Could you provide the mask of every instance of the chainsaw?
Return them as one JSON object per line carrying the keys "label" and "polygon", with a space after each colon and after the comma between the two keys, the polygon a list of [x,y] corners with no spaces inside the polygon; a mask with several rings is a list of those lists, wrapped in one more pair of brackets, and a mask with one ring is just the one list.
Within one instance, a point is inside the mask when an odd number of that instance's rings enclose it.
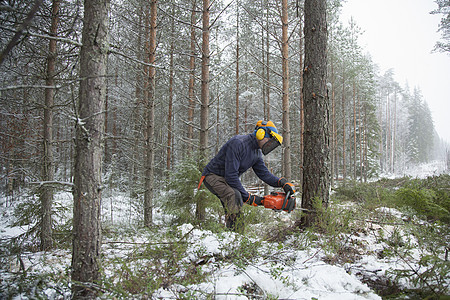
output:
{"label": "chainsaw", "polygon": [[264,196],[263,201],[262,199],[262,204],[265,208],[272,209],[276,211],[285,211],[289,213],[296,207],[296,201],[294,196],[292,196],[290,192],[286,193],[278,192],[272,192],[271,194]]}

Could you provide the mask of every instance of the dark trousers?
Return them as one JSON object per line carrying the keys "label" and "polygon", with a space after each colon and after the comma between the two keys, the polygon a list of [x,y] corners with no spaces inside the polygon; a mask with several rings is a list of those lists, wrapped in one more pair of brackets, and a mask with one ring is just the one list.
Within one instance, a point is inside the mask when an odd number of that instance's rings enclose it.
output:
{"label": "dark trousers", "polygon": [[213,174],[210,174],[205,177],[203,182],[208,189],[215,195],[219,198],[225,210],[225,219],[227,228],[229,228],[235,231],[243,231],[243,223],[241,211],[241,207],[243,206],[243,201],[241,193],[237,190],[228,185],[224,177]]}

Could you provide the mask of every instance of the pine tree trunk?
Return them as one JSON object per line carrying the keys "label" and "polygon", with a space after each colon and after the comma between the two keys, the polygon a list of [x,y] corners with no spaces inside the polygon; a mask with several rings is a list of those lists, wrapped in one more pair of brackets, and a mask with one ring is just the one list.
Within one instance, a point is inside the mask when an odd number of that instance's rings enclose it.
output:
{"label": "pine tree trunk", "polygon": [[[266,114],[266,120],[270,120],[271,118],[270,103],[270,35],[269,30],[266,29],[266,93],[267,97],[266,108],[267,108],[265,112]],[[269,20],[270,7],[269,6],[269,0],[266,0],[266,25],[268,29],[270,23]]]}
{"label": "pine tree trunk", "polygon": [[331,168],[330,166],[331,186],[335,185],[334,184],[334,177],[336,172],[337,174],[336,161],[337,140],[336,115],[336,109],[335,86],[335,79],[334,62],[332,61],[330,62],[331,68],[330,67],[331,73],[331,78],[332,92],[331,96],[332,110],[332,128],[331,155]]}
{"label": "pine tree trunk", "polygon": [[[209,75],[210,53],[209,38],[210,34],[209,21],[210,0],[203,0],[203,20],[202,43],[202,74],[201,97],[200,126],[200,164],[202,168],[206,163],[208,144],[208,135],[209,103]],[[205,216],[204,200],[199,197],[196,204],[196,216],[197,220],[204,220]]]}
{"label": "pine tree trunk", "polygon": [[357,98],[356,83],[354,79],[353,81],[353,164],[352,162],[353,168],[353,180],[355,180],[356,182],[357,176],[356,166],[357,164],[357,128],[356,107],[356,96]]}
{"label": "pine tree trunk", "polygon": [[282,75],[283,79],[282,98],[282,106],[283,114],[282,118],[283,128],[283,145],[284,143],[283,162],[284,176],[290,180],[291,180],[291,157],[290,129],[289,104],[289,72],[288,31],[288,5],[287,0],[282,0]]}
{"label": "pine tree trunk", "polygon": [[346,182],[347,172],[346,163],[346,119],[345,98],[345,74],[343,71],[342,80],[342,181],[345,186]]}
{"label": "pine tree trunk", "polygon": [[390,132],[391,128],[390,121],[390,98],[389,91],[387,96],[386,113],[386,126],[385,145],[385,151],[384,155],[385,159],[384,166],[385,164],[385,170],[389,172],[391,171],[390,168],[390,162],[389,164],[390,158]]}
{"label": "pine tree trunk", "polygon": [[[142,103],[144,102],[143,97],[143,91],[142,87],[143,77],[143,70],[140,68],[138,68],[136,73],[135,86],[135,104],[134,104],[132,117],[133,121],[134,142],[132,146],[132,153],[130,181],[130,198],[133,199],[137,198],[137,188],[139,183],[138,176],[138,171],[140,168],[138,163],[140,155],[139,154],[139,149],[142,138],[141,121]],[[138,27],[136,47],[137,51],[137,56],[138,60],[143,61],[143,49],[142,45],[143,29],[143,20],[145,15],[143,11],[139,8],[136,12],[138,16],[138,21],[137,25]],[[131,201],[130,206],[131,208]]]}
{"label": "pine tree trunk", "polygon": [[194,28],[195,23],[196,1],[197,0],[193,0],[191,14],[190,39],[190,53],[189,68],[190,72],[189,77],[188,93],[189,97],[188,110],[188,131],[187,138],[189,143],[187,148],[189,153],[193,153],[194,148],[193,147],[193,140],[194,138],[193,129],[195,102],[195,91],[194,87],[195,81],[195,62],[196,50],[195,27]]}
{"label": "pine tree trunk", "polygon": [[363,134],[363,140],[364,146],[362,158],[363,162],[363,172],[364,182],[367,182],[367,173],[368,159],[367,155],[368,151],[367,124],[367,109],[366,105],[364,105],[363,110],[364,115]]}
{"label": "pine tree trunk", "polygon": [[[174,71],[174,54],[175,32],[175,26],[174,22],[176,21],[172,17],[171,24],[171,39],[169,65],[169,102],[168,109],[167,124],[168,128],[167,133],[167,153],[166,168],[168,172],[171,168],[172,150],[172,126],[173,104],[173,93]],[[175,5],[172,3],[172,14],[174,14],[175,9]]]}
{"label": "pine tree trunk", "polygon": [[303,42],[303,19],[300,22],[299,36],[300,34],[299,43],[300,52],[299,56],[300,76],[300,119],[300,158],[299,156],[300,164],[300,175],[299,182],[300,180],[300,186],[304,185],[303,184],[304,156],[304,100],[302,91],[303,89],[303,74],[304,66],[303,57],[304,59],[303,53],[304,49]]}
{"label": "pine tree trunk", "polygon": [[[146,111],[146,149],[145,172],[144,212],[144,224],[146,227],[150,227],[152,223],[153,197],[154,183],[154,114],[155,104],[154,106],[155,98],[155,74],[156,70],[154,66],[150,66],[148,72],[148,84],[147,88]],[[150,21],[149,32],[148,55],[148,60],[149,64],[153,65],[155,61],[156,41],[157,0],[152,0],[150,3]]]}
{"label": "pine tree trunk", "polygon": [[312,211],[313,209],[313,202],[315,198],[319,199],[322,203],[324,207],[327,207],[329,199],[330,180],[329,167],[329,108],[326,84],[327,74],[327,41],[326,0],[306,0],[304,8],[305,16],[305,26],[304,30],[305,38],[305,60],[304,85],[303,92],[305,104],[305,130],[304,175],[302,199],[302,207],[308,209],[307,214],[302,218],[301,223],[304,226],[310,226],[314,223],[315,215]]}
{"label": "pine tree trunk", "polygon": [[[45,95],[44,116],[43,131],[43,140],[44,156],[42,170],[42,181],[53,181],[54,177],[53,145],[53,116],[54,94],[54,88],[45,88]],[[42,219],[41,224],[41,243],[40,247],[43,251],[51,249],[53,242],[52,235],[52,216],[53,188],[49,185],[43,184],[41,188],[40,198],[41,204],[41,215]],[[50,87],[54,85],[55,68],[56,60],[56,40],[51,39],[49,43],[49,51],[47,59],[47,71],[46,86]],[[52,7],[52,16],[50,33],[53,37],[57,35],[58,22],[59,0],[53,0]]]}
{"label": "pine tree trunk", "polygon": [[357,103],[358,109],[358,115],[359,123],[358,121],[359,133],[359,168],[360,174],[359,172],[360,178],[360,180],[358,181],[362,182],[363,178],[363,136],[364,132],[362,115],[361,108],[361,97],[358,97],[358,105]]}
{"label": "pine tree trunk", "polygon": [[[265,75],[265,65],[266,67],[265,58],[265,45],[264,28],[265,27],[261,26],[261,60],[262,64],[261,73],[259,76],[263,79],[263,83],[261,86],[262,101],[263,107],[263,116],[265,120],[266,118],[266,109],[267,111],[266,104],[266,85],[264,81]],[[264,2],[266,0],[261,0],[261,4],[263,8]]]}
{"label": "pine tree trunk", "polygon": [[[262,26],[261,30],[261,41],[262,57],[263,65],[261,78],[264,78],[264,83],[262,87],[263,102],[264,118],[266,120],[270,120],[270,91],[269,80],[270,76],[269,61],[269,54],[270,56],[269,49],[269,31]],[[265,25],[268,29],[268,13],[269,9],[268,0],[262,0],[261,6],[266,7],[266,23]],[[269,194],[269,185],[264,182],[264,195]],[[266,167],[270,169],[270,162],[265,158]],[[264,32],[267,33],[264,38]]]}
{"label": "pine tree trunk", "polygon": [[[105,106],[104,126],[105,130],[105,135],[108,136],[108,126],[109,110],[109,106],[108,91],[106,91]],[[110,161],[109,159],[110,155],[109,152],[110,152],[108,140],[109,139],[105,139],[104,144],[105,149],[103,154],[105,166],[106,164],[107,166]],[[108,73],[108,71],[105,72]]]}
{"label": "pine tree trunk", "polygon": [[109,47],[108,38],[108,25],[110,5],[109,0],[85,0],[84,7],[84,23],[82,37],[82,46],[80,56],[80,84],[78,110],[78,118],[76,126],[76,144],[74,189],[73,193],[74,201],[73,234],[72,277],[73,284],[72,293],[73,299],[94,299],[96,294],[94,289],[86,287],[85,283],[95,283],[99,278],[99,267],[101,244],[101,231],[100,220],[102,183],[101,182],[104,127],[104,109],[106,94],[106,76],[107,56]]}
{"label": "pine tree trunk", "polygon": [[237,9],[236,24],[236,80],[235,101],[235,134],[238,135],[239,133],[239,105],[240,107],[239,98],[239,92],[240,94],[239,87],[240,80],[239,73],[239,59],[240,61],[239,54],[239,22],[239,0],[237,0],[236,11]]}

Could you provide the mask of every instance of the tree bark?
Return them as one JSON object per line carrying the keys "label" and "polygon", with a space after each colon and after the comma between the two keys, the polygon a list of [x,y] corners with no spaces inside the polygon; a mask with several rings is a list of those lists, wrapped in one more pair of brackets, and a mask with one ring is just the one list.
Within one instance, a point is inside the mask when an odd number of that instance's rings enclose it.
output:
{"label": "tree bark", "polygon": [[[201,96],[200,126],[200,166],[202,169],[206,162],[208,143],[208,134],[209,104],[209,80],[210,82],[209,74],[210,52],[209,39],[210,33],[209,22],[210,0],[203,0],[203,14],[202,37],[202,73]],[[205,213],[204,200],[199,198],[196,204],[196,214],[197,220],[203,220],[205,217]]]}
{"label": "tree bark", "polygon": [[237,0],[236,9],[236,15],[237,13],[236,20],[236,80],[235,101],[235,134],[238,135],[239,133],[239,97],[240,92],[239,87],[240,89],[239,80],[240,80],[239,73],[239,59],[240,61],[239,54],[239,46],[240,48],[239,41],[240,43],[239,36],[239,0]]}
{"label": "tree bark", "polygon": [[[300,20],[300,24],[299,35],[300,35],[299,42],[299,46],[301,50],[299,55],[300,77],[300,121],[300,155],[299,159],[300,167],[300,173],[299,171],[300,176],[299,181],[301,187],[303,184],[304,158],[304,105],[303,92],[302,94],[304,84],[303,81],[304,59],[303,52],[304,45],[303,27],[303,20]],[[300,18],[303,16],[297,16]]]}
{"label": "tree bark", "polygon": [[[44,153],[42,169],[42,180],[49,182],[53,181],[54,175],[53,146],[53,116],[54,94],[54,88],[45,88],[45,95],[44,116],[43,131],[43,145]],[[40,247],[42,251],[51,249],[53,244],[52,233],[52,214],[53,192],[53,187],[50,185],[42,185],[40,194],[41,208],[41,243]],[[46,86],[50,87],[54,86],[54,82],[56,59],[56,40],[51,39],[49,42],[49,51],[47,59],[47,67]],[[52,15],[50,33],[53,37],[57,35],[58,22],[59,0],[54,0],[52,4]]]}
{"label": "tree bark", "polygon": [[305,13],[305,26],[304,30],[305,40],[305,66],[303,95],[305,103],[305,130],[304,175],[302,199],[302,207],[308,209],[308,213],[301,219],[301,224],[305,226],[311,226],[315,218],[313,202],[315,198],[319,199],[326,208],[328,204],[330,184],[329,161],[329,106],[326,86],[327,72],[327,32],[326,9],[326,0],[306,0],[304,9]]}
{"label": "tree bark", "polygon": [[357,179],[357,124],[356,107],[356,103],[357,91],[355,79],[353,79],[353,165],[353,180],[356,181]]}
{"label": "tree bark", "polygon": [[[140,159],[140,153],[139,149],[142,139],[142,124],[141,120],[143,111],[142,106],[144,102],[143,98],[144,94],[142,86],[143,81],[143,76],[145,68],[138,67],[135,77],[135,102],[132,115],[133,123],[133,135],[135,142],[132,146],[132,154],[130,178],[130,198],[133,199],[137,198],[137,192],[138,184],[143,182],[139,180],[138,173],[141,168],[138,163]],[[144,56],[144,48],[142,44],[142,41],[144,33],[143,27],[145,15],[141,8],[137,8],[136,13],[138,16],[138,24],[137,22],[138,29],[136,34],[137,36],[136,46],[137,52],[137,57],[139,61],[142,61]]]}
{"label": "tree bark", "polygon": [[155,87],[155,78],[156,70],[154,66],[156,47],[156,32],[157,10],[157,0],[152,0],[150,3],[150,18],[148,50],[148,63],[151,65],[148,69],[148,78],[146,106],[146,149],[145,172],[144,213],[144,226],[150,227],[152,223],[153,193],[154,189],[154,131]]}
{"label": "tree bark", "polygon": [[346,164],[346,116],[345,95],[345,73],[343,69],[342,80],[342,181],[345,186],[346,180],[346,175],[347,171]]}
{"label": "tree bark", "polygon": [[210,0],[203,0],[203,16],[202,39],[202,70],[201,97],[201,101],[200,124],[200,149],[201,161],[205,163],[208,141],[208,133],[209,101],[209,69],[210,57],[209,38],[210,34],[209,23],[209,18]]}
{"label": "tree bark", "polygon": [[283,79],[282,96],[282,106],[283,114],[282,118],[283,132],[283,139],[284,149],[283,153],[284,177],[291,181],[291,152],[290,133],[289,100],[289,71],[288,32],[288,5],[287,0],[282,0],[282,75]]}
{"label": "tree bark", "polygon": [[188,93],[189,97],[188,116],[188,131],[187,138],[189,143],[187,148],[189,153],[193,153],[193,148],[192,144],[194,139],[193,128],[195,104],[195,91],[194,87],[195,81],[195,65],[196,49],[195,26],[194,28],[195,23],[196,1],[197,0],[193,0],[192,5],[190,33],[190,52],[189,67],[190,73],[189,78]]}
{"label": "tree bark", "polygon": [[334,62],[330,61],[331,80],[332,92],[331,91],[332,114],[331,118],[332,126],[331,124],[332,129],[331,154],[331,161],[330,174],[331,186],[333,186],[334,182],[335,175],[338,174],[336,165],[337,161],[337,137],[336,114],[336,108],[335,87],[336,80],[335,79]]}
{"label": "tree bark", "polygon": [[[167,124],[168,128],[167,133],[167,152],[166,171],[170,171],[171,167],[172,153],[172,130],[173,100],[173,93],[174,71],[174,53],[175,33],[175,29],[174,18],[172,18],[171,23],[171,42],[170,47],[169,70],[169,102],[168,109]],[[172,4],[172,15],[175,9],[175,4]]]}
{"label": "tree bark", "polygon": [[[270,101],[270,35],[269,30],[266,29],[266,79],[265,77],[266,83],[266,91],[267,101],[265,106],[266,108],[265,112],[266,120],[270,120],[271,118]],[[269,6],[269,0],[266,0],[266,27],[268,28],[270,23],[269,18],[270,11]]]}
{"label": "tree bark", "polygon": [[107,56],[109,48],[108,39],[108,15],[110,8],[109,0],[84,0],[84,23],[82,37],[82,46],[80,56],[80,73],[81,79],[80,84],[78,110],[78,117],[76,127],[76,144],[74,190],[73,245],[72,268],[72,278],[73,282],[72,295],[73,299],[91,299],[97,295],[94,289],[85,287],[85,283],[95,283],[99,278],[99,267],[101,244],[101,231],[100,218],[102,182],[101,184],[104,125],[104,109],[106,94],[106,76]]}

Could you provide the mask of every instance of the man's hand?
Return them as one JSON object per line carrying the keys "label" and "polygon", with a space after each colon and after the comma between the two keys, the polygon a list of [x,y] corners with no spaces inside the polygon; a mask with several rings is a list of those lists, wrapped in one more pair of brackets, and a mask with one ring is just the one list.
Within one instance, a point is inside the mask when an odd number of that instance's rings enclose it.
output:
{"label": "man's hand", "polygon": [[256,195],[249,195],[249,197],[247,201],[245,202],[249,205],[255,206],[262,205],[262,200],[263,202],[264,197],[260,197]]}
{"label": "man's hand", "polygon": [[278,183],[280,187],[282,187],[285,192],[286,193],[290,193],[290,195],[293,195],[295,192],[295,187],[292,183],[288,182],[286,178],[282,177],[279,181]]}

